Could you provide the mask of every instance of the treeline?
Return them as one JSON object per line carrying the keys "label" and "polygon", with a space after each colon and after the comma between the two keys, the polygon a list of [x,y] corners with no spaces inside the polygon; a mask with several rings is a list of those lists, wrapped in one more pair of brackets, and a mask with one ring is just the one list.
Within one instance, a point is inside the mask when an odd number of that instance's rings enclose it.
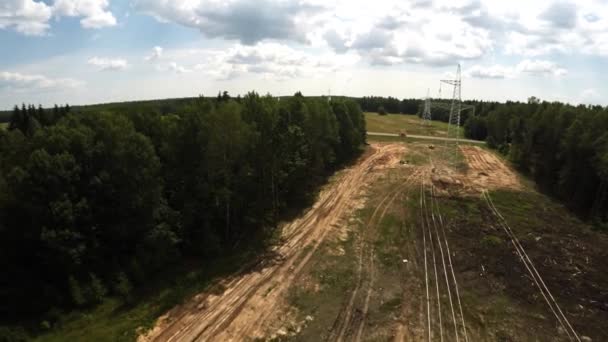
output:
{"label": "treeline", "polygon": [[33,105],[28,105],[22,104],[21,108],[16,104],[9,118],[9,124],[8,129],[13,130],[17,129],[27,136],[32,136],[36,130],[42,126],[48,126],[55,123],[72,110],[69,105],[61,106],[55,105],[51,110],[45,109],[40,105],[37,107]]}
{"label": "treeline", "polygon": [[510,102],[488,106],[488,110],[468,119],[464,126],[465,134],[470,138],[486,140],[489,146],[508,156],[511,161],[521,170],[531,176],[542,189],[560,199],[572,209],[587,218],[601,225],[608,221],[608,109],[600,106],[576,106],[555,102],[542,102],[532,97],[527,103]]}
{"label": "treeline", "polygon": [[290,209],[312,201],[318,186],[333,169],[357,156],[365,139],[365,121],[360,108],[355,101],[307,99],[300,95],[281,99],[249,93],[238,101],[226,97],[219,101],[202,98],[186,101],[176,112],[163,114],[157,109],[132,107],[121,114],[111,110],[67,110],[56,116],[52,110],[16,110],[8,131],[0,131],[0,260],[2,271],[0,282],[0,320],[5,322],[36,317],[59,309],[82,308],[99,303],[108,293],[129,299],[139,286],[161,269],[186,257],[199,257],[211,264],[215,258],[236,253],[242,248],[269,235],[281,217]]}
{"label": "treeline", "polygon": [[[474,100],[466,100],[462,102],[463,106],[473,106],[474,109],[461,110],[460,126],[465,126],[468,121],[469,123],[469,118],[486,116],[490,112],[502,104],[497,102]],[[449,122],[450,109],[452,101],[449,99],[432,99],[431,104],[432,120],[444,122]],[[472,129],[469,138],[479,140],[485,140],[485,133],[479,132],[475,129]],[[424,101],[421,101],[416,113],[421,118],[424,111]]]}
{"label": "treeline", "polygon": [[405,99],[401,100],[391,97],[381,97],[372,96],[368,97],[364,97],[356,99],[363,111],[368,112],[377,112],[383,109],[388,113],[395,114],[412,114],[417,113],[419,106],[423,101],[416,99]]}

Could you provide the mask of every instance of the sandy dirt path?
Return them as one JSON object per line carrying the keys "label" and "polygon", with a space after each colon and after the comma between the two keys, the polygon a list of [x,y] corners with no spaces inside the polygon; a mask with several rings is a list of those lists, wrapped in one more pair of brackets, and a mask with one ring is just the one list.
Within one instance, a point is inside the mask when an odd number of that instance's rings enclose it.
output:
{"label": "sandy dirt path", "polygon": [[219,295],[208,293],[201,293],[189,301],[173,309],[159,319],[153,329],[138,338],[138,342],[153,341],[241,341],[264,337],[269,333],[269,326],[281,312],[280,307],[284,300],[284,295],[328,233],[337,223],[340,218],[348,214],[356,205],[356,200],[362,188],[368,181],[367,177],[375,168],[381,168],[397,163],[405,148],[399,144],[372,145],[371,153],[367,153],[357,161],[355,165],[341,172],[335,182],[322,191],[314,206],[303,215],[283,228],[283,243],[272,250],[278,256],[275,261],[256,271],[235,276],[222,282],[223,293]]}

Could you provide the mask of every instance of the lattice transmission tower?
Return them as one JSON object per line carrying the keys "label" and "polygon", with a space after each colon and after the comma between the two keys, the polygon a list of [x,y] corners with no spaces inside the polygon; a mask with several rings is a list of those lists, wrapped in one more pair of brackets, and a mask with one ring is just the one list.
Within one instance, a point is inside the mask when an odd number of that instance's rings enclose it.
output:
{"label": "lattice transmission tower", "polygon": [[451,104],[450,109],[449,119],[447,133],[447,138],[451,139],[455,139],[455,144],[458,145],[459,134],[461,107],[461,88],[462,84],[461,79],[461,69],[460,64],[458,64],[455,79],[441,80],[442,83],[445,83],[453,86],[453,92]]}
{"label": "lattice transmission tower", "polygon": [[439,97],[441,97],[441,85],[444,83],[453,86],[452,99],[449,105],[447,105],[441,102],[434,103],[433,106],[449,110],[449,117],[446,142],[445,155],[444,154],[445,160],[451,163],[457,155],[456,151],[458,148],[460,137],[460,133],[461,113],[466,110],[472,110],[474,116],[475,112],[475,107],[471,105],[466,105],[462,103],[461,96],[462,91],[461,68],[459,63],[454,79],[440,80]]}
{"label": "lattice transmission tower", "polygon": [[423,115],[422,114],[423,124],[425,125],[429,125],[432,118],[431,117],[431,102],[429,94],[429,90],[427,90],[427,95],[425,99]]}

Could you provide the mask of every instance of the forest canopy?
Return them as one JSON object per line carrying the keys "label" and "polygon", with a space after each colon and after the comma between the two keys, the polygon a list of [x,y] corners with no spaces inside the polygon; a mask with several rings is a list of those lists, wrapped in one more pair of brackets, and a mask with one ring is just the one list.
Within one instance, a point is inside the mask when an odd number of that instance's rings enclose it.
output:
{"label": "forest canopy", "polygon": [[498,150],[505,155],[523,172],[531,176],[542,190],[558,198],[573,210],[589,220],[595,221],[597,226],[606,228],[608,217],[608,109],[601,106],[570,105],[557,102],[542,102],[532,97],[527,103],[517,102],[498,103],[486,102],[475,102],[476,115],[470,116],[464,125],[465,136],[473,139],[486,140],[489,146]]}
{"label": "forest canopy", "polygon": [[86,307],[98,303],[107,294],[125,296],[165,265],[187,257],[196,257],[211,262],[216,257],[233,253],[250,240],[262,239],[270,233],[287,210],[311,202],[319,186],[331,171],[357,157],[365,140],[365,121],[360,107],[353,101],[306,98],[301,95],[281,99],[252,93],[237,99],[222,95],[215,99],[181,100],[168,107],[138,104],[46,109],[22,106],[13,110],[8,131],[0,130],[0,257],[3,273],[0,283],[0,318],[4,321],[35,317],[50,310]]}

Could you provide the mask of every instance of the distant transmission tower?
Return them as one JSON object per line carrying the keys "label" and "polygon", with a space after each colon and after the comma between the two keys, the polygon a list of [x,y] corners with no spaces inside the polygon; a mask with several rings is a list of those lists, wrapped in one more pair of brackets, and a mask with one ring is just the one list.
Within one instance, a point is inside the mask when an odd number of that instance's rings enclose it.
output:
{"label": "distant transmission tower", "polygon": [[445,83],[453,86],[453,92],[451,105],[450,110],[448,126],[447,134],[447,138],[451,139],[455,139],[455,145],[458,146],[459,132],[460,123],[461,105],[461,69],[460,64],[458,64],[455,79],[447,80],[441,80],[442,83]]}
{"label": "distant transmission tower", "polygon": [[[475,107],[471,105],[463,105],[461,98],[461,89],[462,85],[461,76],[461,67],[458,63],[456,75],[454,79],[445,80],[441,80],[439,91],[441,95],[441,88],[442,82],[453,86],[452,100],[449,109],[450,112],[449,117],[447,133],[446,147],[445,151],[447,160],[450,157],[456,157],[456,150],[458,147],[460,136],[460,132],[461,112],[465,110],[472,110],[474,116],[475,111]],[[436,107],[443,107],[441,103],[437,103]],[[453,146],[453,149],[448,148]]]}
{"label": "distant transmission tower", "polygon": [[431,102],[429,94],[429,90],[427,90],[427,95],[425,99],[424,107],[424,111],[422,117],[424,126],[425,125],[429,125],[431,120]]}

